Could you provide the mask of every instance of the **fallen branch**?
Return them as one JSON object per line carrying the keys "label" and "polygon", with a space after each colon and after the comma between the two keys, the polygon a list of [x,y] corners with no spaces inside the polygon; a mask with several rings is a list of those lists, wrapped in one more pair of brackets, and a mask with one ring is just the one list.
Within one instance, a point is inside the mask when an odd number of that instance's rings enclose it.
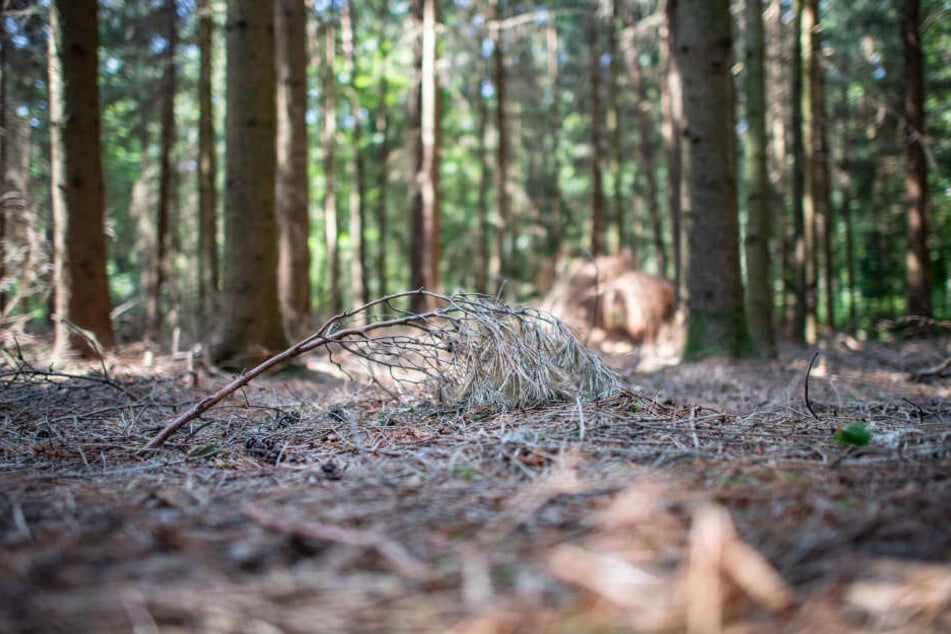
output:
{"label": "fallen branch", "polygon": [[928,378],[939,378],[948,374],[951,369],[951,357],[936,365],[918,370],[909,374],[912,381],[920,382]]}
{"label": "fallen branch", "polygon": [[[563,324],[552,316],[531,308],[515,309],[485,296],[462,293],[448,296],[419,289],[388,295],[331,318],[317,332],[245,372],[168,423],[140,452],[160,448],[172,434],[266,371],[294,357],[332,344],[369,363],[386,367],[394,381],[428,389],[430,399],[468,409],[488,407],[497,410],[532,407],[550,401],[602,397],[618,389],[616,377],[593,352],[585,348]],[[391,301],[421,295],[433,299],[437,307],[421,314],[393,307]],[[391,315],[371,323],[355,323],[380,304],[392,311]]]}
{"label": "fallen branch", "polygon": [[365,335],[374,330],[401,325],[430,316],[437,311],[421,314],[407,313],[402,316],[357,327],[335,330],[335,326],[344,320],[378,305],[387,303],[396,299],[427,293],[423,289],[398,293],[374,300],[352,310],[341,313],[328,320],[318,331],[240,375],[213,394],[206,397],[169,423],[139,451],[141,452],[159,448],[179,429],[216,405],[224,399],[265,372],[296,356],[356,335]]}

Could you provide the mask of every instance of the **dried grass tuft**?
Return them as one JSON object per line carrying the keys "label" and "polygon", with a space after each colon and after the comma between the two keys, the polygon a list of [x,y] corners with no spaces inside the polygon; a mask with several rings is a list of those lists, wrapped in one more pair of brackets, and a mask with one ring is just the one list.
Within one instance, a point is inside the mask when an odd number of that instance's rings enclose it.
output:
{"label": "dried grass tuft", "polygon": [[514,308],[489,297],[472,294],[457,294],[450,296],[432,295],[441,305],[408,324],[416,331],[411,334],[403,332],[337,342],[340,346],[371,364],[388,367],[397,384],[421,389],[423,396],[437,402],[466,410],[487,409],[498,411],[528,408],[557,401],[590,400],[604,397],[620,389],[617,377],[596,354],[584,346],[564,324],[552,315],[533,308]]}

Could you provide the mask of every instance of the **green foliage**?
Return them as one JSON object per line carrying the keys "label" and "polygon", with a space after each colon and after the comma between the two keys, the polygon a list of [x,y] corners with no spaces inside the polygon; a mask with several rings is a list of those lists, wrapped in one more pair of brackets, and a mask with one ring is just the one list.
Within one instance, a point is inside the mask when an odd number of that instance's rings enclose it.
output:
{"label": "green foliage", "polygon": [[853,421],[837,431],[834,435],[835,440],[841,444],[845,445],[862,446],[867,445],[873,436],[863,422],[859,421]]}

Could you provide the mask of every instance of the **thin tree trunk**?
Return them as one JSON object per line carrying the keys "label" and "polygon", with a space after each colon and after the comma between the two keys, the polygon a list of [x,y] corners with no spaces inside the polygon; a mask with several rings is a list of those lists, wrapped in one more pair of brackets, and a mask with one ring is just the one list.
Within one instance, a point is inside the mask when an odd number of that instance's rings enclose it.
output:
{"label": "thin tree trunk", "polygon": [[377,152],[377,181],[378,197],[376,209],[376,222],[378,231],[376,268],[377,286],[377,293],[380,298],[388,294],[387,275],[387,263],[388,225],[387,193],[389,177],[388,165],[390,152],[389,123],[386,101],[388,90],[388,84],[384,74],[379,81],[379,109],[376,119],[376,131],[380,138],[380,142]]}
{"label": "thin tree trunk", "polygon": [[477,293],[487,293],[489,289],[489,279],[490,253],[489,236],[490,226],[488,212],[489,171],[487,147],[487,134],[489,113],[487,100],[482,93],[481,78],[481,72],[474,89],[474,97],[478,105],[477,116],[477,152],[479,167],[479,177],[477,207],[477,233],[475,286]]}
{"label": "thin tree trunk", "polygon": [[278,0],[275,13],[277,80],[277,169],[276,193],[278,240],[278,287],[284,330],[293,339],[309,332],[311,304],[310,268],[311,259],[308,243],[310,232],[309,203],[310,198],[308,168],[308,139],[306,119],[307,103],[307,44],[306,29],[308,13],[303,0]]}
{"label": "thin tree trunk", "polygon": [[495,232],[495,245],[490,269],[492,278],[501,284],[509,274],[510,258],[514,257],[514,253],[507,253],[509,225],[509,203],[507,190],[509,153],[506,109],[507,105],[506,92],[506,75],[501,26],[503,14],[500,0],[491,0],[494,9],[493,44],[494,79],[496,94],[496,129],[497,135],[496,162],[494,174],[494,187],[496,195],[497,213]]}
{"label": "thin tree trunk", "polygon": [[672,13],[676,11],[677,0],[665,0],[665,9],[666,19],[662,26],[661,51],[665,76],[662,85],[662,97],[664,116],[662,131],[666,152],[666,177],[668,212],[671,224],[671,236],[673,251],[674,282],[678,295],[678,303],[682,303],[686,293],[682,271],[683,265],[683,239],[681,223],[682,213],[682,157],[680,131],[682,124],[682,89],[680,72],[677,66],[677,61],[671,50],[672,46],[670,28]]}
{"label": "thin tree trunk", "polygon": [[54,255],[54,310],[59,317],[54,328],[54,357],[60,357],[68,351],[75,351],[85,356],[95,356],[97,352],[86,339],[68,326],[66,321],[91,332],[102,346],[110,349],[113,344],[109,290],[106,270],[107,254],[106,248],[98,76],[98,8],[96,0],[55,0],[50,6],[49,68],[51,148],[51,195],[53,215]]}
{"label": "thin tree trunk", "polygon": [[[429,37],[424,43],[424,66],[432,68],[428,86],[429,95],[424,91],[423,115],[428,117],[428,125],[431,129],[428,133],[432,140],[427,166],[430,174],[432,202],[428,211],[430,228],[430,284],[434,291],[442,293],[442,282],[441,265],[442,261],[441,164],[441,135],[442,99],[439,87],[438,66],[438,57],[439,53],[437,37],[440,12],[438,0],[426,0],[428,13],[424,12],[424,36],[429,32]],[[423,133],[427,135],[427,125],[424,120]],[[429,303],[430,308],[436,307],[432,299]]]}
{"label": "thin tree trunk", "polygon": [[790,66],[791,50],[787,45],[788,31],[782,19],[783,9],[781,0],[770,0],[764,16],[766,33],[765,41],[771,44],[765,51],[766,101],[771,105],[767,110],[767,125],[769,140],[768,165],[771,198],[769,202],[770,216],[775,224],[772,229],[774,236],[779,238],[779,263],[773,269],[781,284],[779,319],[774,319],[774,327],[778,326],[783,331],[792,332],[793,312],[795,304],[795,272],[792,228],[793,224],[788,205],[790,182],[788,166],[790,153],[789,136],[791,112],[790,107],[788,74]]}
{"label": "thin tree trunk", "polygon": [[357,45],[354,7],[348,1],[341,10],[341,24],[342,50],[348,75],[350,79],[349,93],[351,114],[354,120],[351,141],[353,157],[352,173],[353,177],[349,198],[349,232],[352,249],[350,265],[352,294],[356,303],[366,303],[369,298],[367,274],[367,249],[365,232],[366,220],[366,183],[364,155],[361,145],[363,121],[358,91],[356,85],[357,67],[355,53]]}
{"label": "thin tree trunk", "polygon": [[6,3],[0,1],[0,317],[6,313],[7,297],[5,280],[6,274],[6,252],[7,234],[6,227],[7,205],[7,174],[9,158],[8,154],[9,140],[7,113],[7,86],[8,80],[7,57],[7,34],[5,17]]}
{"label": "thin tree trunk", "polygon": [[843,220],[845,232],[846,264],[846,288],[848,303],[848,329],[849,333],[855,333],[858,327],[855,270],[854,230],[852,215],[852,180],[850,112],[847,92],[848,86],[843,84],[840,114],[841,124],[841,139],[840,143],[842,155],[839,163],[838,182],[841,195],[840,214]]}
{"label": "thin tree trunk", "polygon": [[335,147],[336,119],[334,81],[335,76],[333,68],[335,57],[336,39],[333,17],[329,16],[324,25],[324,57],[322,61],[322,78],[323,126],[321,140],[326,188],[325,187],[323,212],[324,226],[325,254],[330,281],[330,308],[333,315],[342,312],[342,301],[340,283],[340,263],[335,174]]}
{"label": "thin tree trunk", "polygon": [[[630,46],[625,57],[636,96],[636,104],[638,136],[638,182],[634,185],[642,192],[641,198],[651,225],[652,237],[658,275],[667,276],[668,257],[664,241],[656,175],[656,160],[653,139],[654,126],[650,114],[651,107],[647,89],[647,84],[635,50]],[[636,24],[636,16],[631,12],[627,12],[627,26],[633,28]]]}
{"label": "thin tree trunk", "polygon": [[609,139],[610,163],[609,169],[612,181],[612,213],[617,235],[618,253],[628,246],[629,236],[627,215],[624,208],[622,192],[621,159],[622,148],[621,140],[620,109],[618,93],[620,58],[618,48],[618,30],[620,22],[620,0],[611,0],[611,13],[607,30],[608,42],[608,52],[610,59],[608,82],[607,134]]}
{"label": "thin tree trunk", "polygon": [[174,178],[172,160],[172,154],[176,136],[174,111],[177,82],[176,75],[177,31],[177,9],[175,0],[166,0],[163,11],[166,22],[166,38],[167,44],[163,57],[164,70],[162,87],[159,191],[156,218],[156,256],[153,263],[154,269],[152,276],[155,285],[150,289],[146,304],[147,322],[147,337],[154,342],[160,342],[162,334],[162,306],[168,274],[171,208],[174,197]]}
{"label": "thin tree trunk", "polygon": [[822,236],[819,225],[823,218],[822,145],[820,119],[822,115],[821,94],[819,85],[821,69],[817,42],[818,28],[818,0],[804,0],[802,13],[801,34],[803,87],[802,94],[803,182],[804,255],[806,292],[806,319],[805,342],[811,344],[816,343],[818,336],[819,257],[820,240]]}
{"label": "thin tree trunk", "polygon": [[907,239],[906,268],[908,313],[930,317],[933,309],[931,295],[932,276],[929,250],[927,165],[923,142],[925,131],[924,106],[924,77],[920,22],[920,0],[903,0],[902,37],[904,45],[904,120],[907,136],[906,151],[907,171],[905,181]]}
{"label": "thin tree trunk", "polygon": [[227,24],[226,121],[226,166],[224,276],[221,319],[211,346],[211,359],[216,362],[226,362],[234,367],[245,367],[287,345],[280,313],[277,283],[277,230],[275,214],[276,132],[274,19],[275,7],[273,0],[229,0]]}
{"label": "thin tree trunk", "polygon": [[603,108],[601,100],[601,83],[600,52],[598,46],[598,26],[595,8],[589,8],[586,24],[586,30],[589,60],[591,112],[591,198],[592,212],[590,253],[593,258],[605,253],[605,234],[606,224],[601,159],[604,150],[603,146],[602,131]]}
{"label": "thin tree trunk", "polygon": [[[437,115],[435,65],[436,41],[436,21],[435,0],[417,0],[416,13],[421,26],[421,37],[418,62],[419,133],[416,148],[416,171],[411,244],[411,276],[413,288],[425,288],[432,291],[438,291],[434,285],[438,283],[438,253],[434,252],[434,246],[439,246],[436,234],[438,207],[436,172],[438,168],[436,149],[438,120]],[[415,296],[412,301],[414,310],[421,311],[426,309],[427,297]]]}
{"label": "thin tree trunk", "polygon": [[211,10],[211,0],[200,0],[198,23],[198,44],[200,52],[199,86],[198,174],[199,218],[198,288],[201,332],[206,333],[209,318],[214,314],[219,286],[217,235],[217,193],[216,182],[217,166],[212,95],[213,39],[213,20]]}
{"label": "thin tree trunk", "polygon": [[[814,199],[816,230],[816,249],[821,249],[822,267],[816,266],[817,291],[821,289],[823,297],[825,324],[830,331],[835,329],[835,276],[836,270],[833,255],[834,226],[830,196],[830,174],[829,161],[828,126],[825,99],[825,74],[823,69],[821,32],[818,0],[809,0],[806,9],[811,14],[814,24],[810,40],[812,48],[808,79],[811,85],[812,115],[814,152],[812,158],[814,172],[813,185],[814,189],[810,197]],[[819,253],[815,256],[818,263]]]}
{"label": "thin tree trunk", "polygon": [[681,134],[686,138],[684,160],[687,187],[684,202],[687,244],[685,256],[687,285],[687,338],[684,354],[687,358],[723,353],[741,356],[749,351],[750,343],[745,316],[739,261],[734,87],[730,71],[732,55],[730,0],[671,0],[673,51],[683,79],[683,120]]}
{"label": "thin tree trunk", "polygon": [[794,216],[796,240],[797,286],[797,301],[794,336],[796,340],[811,344],[815,343],[817,335],[817,315],[815,228],[815,208],[812,196],[814,175],[812,154],[815,148],[813,141],[811,105],[812,101],[811,83],[808,79],[808,71],[811,61],[811,38],[814,22],[805,10],[805,0],[795,0],[796,42],[794,50],[793,83],[794,164],[793,175]]}
{"label": "thin tree trunk", "polygon": [[555,264],[561,251],[563,238],[563,225],[561,203],[560,174],[560,148],[561,126],[558,52],[559,42],[556,19],[552,13],[546,33],[548,82],[552,92],[549,106],[548,121],[550,128],[551,147],[550,166],[550,185],[549,252]]}
{"label": "thin tree trunk", "polygon": [[751,335],[760,353],[767,357],[774,357],[777,352],[772,317],[773,298],[771,285],[768,243],[770,235],[769,210],[770,193],[767,163],[766,102],[764,56],[763,9],[761,0],[746,0],[746,98],[748,131],[747,173],[748,189],[747,203],[748,209],[748,219],[745,243],[747,275],[747,315]]}

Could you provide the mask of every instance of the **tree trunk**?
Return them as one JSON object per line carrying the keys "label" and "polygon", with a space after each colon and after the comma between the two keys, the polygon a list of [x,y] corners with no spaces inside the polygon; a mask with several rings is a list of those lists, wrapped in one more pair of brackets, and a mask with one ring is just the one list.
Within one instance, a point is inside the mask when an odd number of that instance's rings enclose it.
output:
{"label": "tree trunk", "polygon": [[200,332],[206,333],[209,318],[215,314],[219,286],[217,232],[217,190],[216,185],[217,165],[212,92],[213,44],[213,24],[211,0],[201,0],[198,21],[198,45],[200,53],[199,87],[198,176],[199,209],[198,288],[200,315]]}
{"label": "tree trunk", "polygon": [[489,113],[487,100],[482,93],[482,72],[474,88],[474,98],[477,104],[477,152],[479,167],[479,177],[477,207],[477,235],[475,284],[476,292],[485,294],[489,291],[489,284],[490,252],[489,239],[490,227],[488,209],[489,171],[487,148],[487,134]]}
{"label": "tree trunk", "polygon": [[821,284],[825,308],[824,314],[826,327],[831,331],[835,330],[836,320],[835,316],[836,270],[833,248],[834,238],[834,221],[830,195],[831,181],[829,160],[828,121],[825,94],[825,73],[823,68],[822,31],[819,22],[818,0],[810,0],[810,4],[814,4],[815,25],[812,38],[813,54],[811,58],[810,80],[813,84],[812,96],[813,104],[812,108],[816,149],[814,157],[817,249],[821,246],[822,251]]}
{"label": "tree trunk", "polygon": [[848,303],[848,331],[854,334],[858,329],[855,269],[854,230],[851,205],[852,199],[851,129],[850,125],[851,117],[848,96],[848,86],[843,83],[841,97],[840,117],[841,123],[841,138],[840,143],[842,155],[839,162],[838,181],[841,197],[840,214],[843,220],[845,232],[846,266],[846,287]]}
{"label": "tree trunk", "polygon": [[620,22],[620,0],[611,0],[611,13],[607,30],[608,42],[608,54],[610,58],[608,85],[607,133],[609,138],[610,162],[609,170],[611,174],[612,186],[611,192],[612,202],[612,213],[617,235],[618,253],[628,246],[629,236],[627,215],[624,208],[622,192],[621,162],[622,146],[621,140],[620,109],[618,91],[620,64],[618,46],[618,30]]}
{"label": "tree trunk", "polygon": [[[438,293],[439,244],[437,230],[439,224],[438,213],[437,173],[438,169],[436,144],[438,123],[437,114],[435,65],[436,43],[436,13],[435,0],[417,0],[416,13],[421,25],[420,55],[418,60],[419,132],[416,153],[416,171],[411,240],[411,279],[414,288],[425,288]],[[416,295],[413,299],[413,309],[418,311],[427,307],[428,298]]]}
{"label": "tree trunk", "polygon": [[559,44],[556,16],[552,13],[546,32],[547,56],[547,73],[551,94],[548,112],[548,121],[551,150],[548,159],[549,201],[548,220],[546,224],[548,228],[548,253],[549,257],[547,281],[543,288],[547,291],[554,278],[559,257],[561,253],[564,231],[563,227],[560,179],[560,148],[561,128],[559,72],[558,52]]}
{"label": "tree trunk", "polygon": [[311,304],[310,265],[311,260],[308,241],[310,235],[308,157],[308,137],[306,121],[307,101],[307,72],[306,27],[308,14],[303,0],[278,0],[275,13],[277,92],[277,146],[276,214],[278,235],[278,289],[283,325],[287,334],[295,339],[309,332]]}
{"label": "tree trunk", "polygon": [[355,56],[356,42],[355,12],[350,3],[346,3],[341,10],[341,24],[342,50],[346,67],[350,80],[349,93],[351,114],[354,119],[351,141],[353,157],[352,171],[353,177],[349,198],[349,233],[352,252],[350,266],[352,291],[355,303],[366,303],[369,299],[367,277],[366,244],[365,229],[366,221],[365,196],[366,182],[364,158],[361,143],[363,122],[359,97],[356,85],[357,67]]}
{"label": "tree trunk", "polygon": [[606,223],[601,160],[603,153],[602,127],[603,109],[601,98],[601,84],[600,51],[598,45],[598,26],[595,8],[589,8],[586,24],[586,30],[589,59],[591,114],[591,193],[592,217],[590,251],[591,257],[597,257],[605,252],[604,244]]}
{"label": "tree trunk", "polygon": [[793,163],[791,179],[792,191],[793,249],[792,247],[794,302],[793,309],[792,330],[793,342],[806,343],[806,308],[807,304],[805,250],[805,229],[803,200],[804,196],[802,104],[803,83],[802,46],[801,38],[802,24],[802,0],[794,0],[793,5],[794,18],[793,33],[793,52],[790,66],[791,74],[791,128]]}
{"label": "tree trunk", "polygon": [[50,6],[49,69],[51,140],[51,194],[53,214],[54,263],[54,311],[59,316],[54,329],[54,356],[59,357],[72,350],[86,356],[94,356],[97,352],[88,339],[66,324],[88,330],[106,349],[113,346],[109,290],[106,269],[107,254],[106,249],[98,77],[98,29],[97,2],[93,0],[55,0]]}
{"label": "tree trunk", "polygon": [[6,254],[7,232],[6,228],[7,206],[7,179],[9,138],[7,116],[7,87],[8,83],[7,50],[8,46],[5,16],[6,3],[0,3],[0,316],[5,315],[7,306],[6,277]]}
{"label": "tree trunk", "polygon": [[276,129],[274,18],[274,1],[229,0],[227,24],[226,161],[224,277],[221,319],[211,347],[211,357],[214,362],[227,362],[236,367],[245,367],[287,346],[280,314],[277,284],[277,234],[275,214]]}
{"label": "tree trunk", "polygon": [[673,51],[683,82],[683,122],[681,132],[685,141],[684,167],[687,184],[684,202],[687,245],[685,256],[687,335],[684,357],[689,358],[718,354],[742,355],[750,350],[750,342],[745,318],[739,259],[734,91],[731,72],[732,46],[730,0],[671,0]]}
{"label": "tree trunk", "polygon": [[[640,197],[651,225],[652,236],[658,274],[663,277],[667,275],[667,253],[664,242],[662,221],[658,202],[658,190],[656,176],[656,162],[653,139],[654,126],[650,114],[651,107],[647,89],[647,84],[635,50],[631,46],[627,50],[626,60],[636,97],[636,104],[638,136],[638,178],[635,186],[641,193]],[[627,12],[627,25],[632,29],[636,24],[636,16],[631,12]]]}
{"label": "tree trunk", "polygon": [[686,294],[685,279],[682,273],[683,266],[682,197],[682,155],[680,131],[682,124],[682,86],[681,77],[676,58],[673,54],[670,28],[677,5],[677,0],[665,0],[665,9],[666,19],[662,26],[661,51],[665,76],[662,85],[662,97],[664,116],[662,131],[666,153],[666,177],[668,212],[671,224],[671,236],[673,251],[674,284],[677,289],[678,304],[682,303]]}
{"label": "tree trunk", "polygon": [[324,24],[324,57],[322,61],[321,87],[323,111],[323,124],[321,140],[324,168],[325,186],[323,213],[324,225],[325,255],[330,282],[330,307],[332,314],[339,314],[342,310],[342,301],[340,283],[340,263],[335,174],[335,151],[336,117],[334,82],[335,76],[333,68],[335,59],[336,37],[332,14]]}
{"label": "tree trunk", "polygon": [[377,288],[377,293],[379,297],[387,295],[387,260],[388,224],[387,194],[389,175],[388,165],[390,152],[389,129],[389,120],[386,101],[388,86],[386,78],[382,75],[379,82],[379,109],[376,119],[376,131],[380,138],[380,142],[377,152],[377,181],[378,197],[376,211],[376,220],[378,233],[376,266]]}
{"label": "tree trunk", "polygon": [[802,54],[802,165],[803,185],[802,198],[803,220],[803,259],[805,274],[806,307],[805,322],[805,343],[814,344],[818,337],[819,259],[816,230],[817,216],[820,212],[820,193],[818,161],[820,151],[816,120],[816,91],[819,61],[816,57],[818,50],[814,42],[818,26],[818,0],[804,0],[799,35]]}
{"label": "tree trunk", "polygon": [[165,36],[167,43],[163,56],[164,72],[161,87],[161,118],[159,191],[156,215],[156,222],[154,271],[151,277],[153,285],[148,291],[146,306],[147,338],[157,343],[161,341],[162,331],[163,295],[168,295],[166,287],[168,276],[171,219],[172,206],[175,195],[175,180],[172,156],[176,136],[175,127],[175,94],[177,86],[176,54],[177,50],[177,9],[175,0],[166,0],[163,10],[163,16],[166,22]]}
{"label": "tree trunk", "polygon": [[747,196],[748,220],[745,241],[747,276],[747,315],[751,335],[760,353],[768,358],[776,355],[776,345],[772,319],[773,297],[771,288],[769,246],[770,229],[769,214],[770,191],[767,167],[766,101],[765,86],[763,14],[762,0],[746,0],[746,98],[748,131],[747,172],[748,192]]}
{"label": "tree trunk", "polygon": [[902,37],[904,45],[904,119],[906,131],[906,153],[907,171],[905,181],[907,239],[906,268],[908,313],[931,317],[933,309],[931,295],[931,267],[928,243],[928,196],[927,169],[923,141],[925,135],[923,57],[921,41],[919,0],[903,0]]}
{"label": "tree trunk", "polygon": [[778,319],[774,319],[774,328],[791,333],[793,320],[792,312],[795,306],[795,272],[792,228],[793,224],[788,205],[791,180],[788,169],[790,153],[789,135],[791,115],[789,94],[790,86],[788,79],[792,51],[788,44],[790,28],[783,22],[783,0],[770,0],[764,16],[765,26],[765,41],[771,44],[764,52],[765,68],[766,102],[771,105],[767,110],[769,190],[771,195],[767,208],[771,210],[770,217],[774,224],[771,228],[774,237],[779,239],[779,252],[778,265],[773,267],[774,277],[778,277],[781,287]]}
{"label": "tree trunk", "polygon": [[509,143],[507,124],[506,74],[501,23],[503,19],[501,0],[491,0],[494,8],[493,43],[494,80],[496,93],[496,127],[497,135],[496,162],[494,174],[494,187],[496,195],[497,215],[495,230],[495,245],[490,269],[492,278],[502,284],[505,278],[509,275],[510,259],[514,257],[514,253],[508,253],[509,233],[509,204],[507,188],[508,179]]}

